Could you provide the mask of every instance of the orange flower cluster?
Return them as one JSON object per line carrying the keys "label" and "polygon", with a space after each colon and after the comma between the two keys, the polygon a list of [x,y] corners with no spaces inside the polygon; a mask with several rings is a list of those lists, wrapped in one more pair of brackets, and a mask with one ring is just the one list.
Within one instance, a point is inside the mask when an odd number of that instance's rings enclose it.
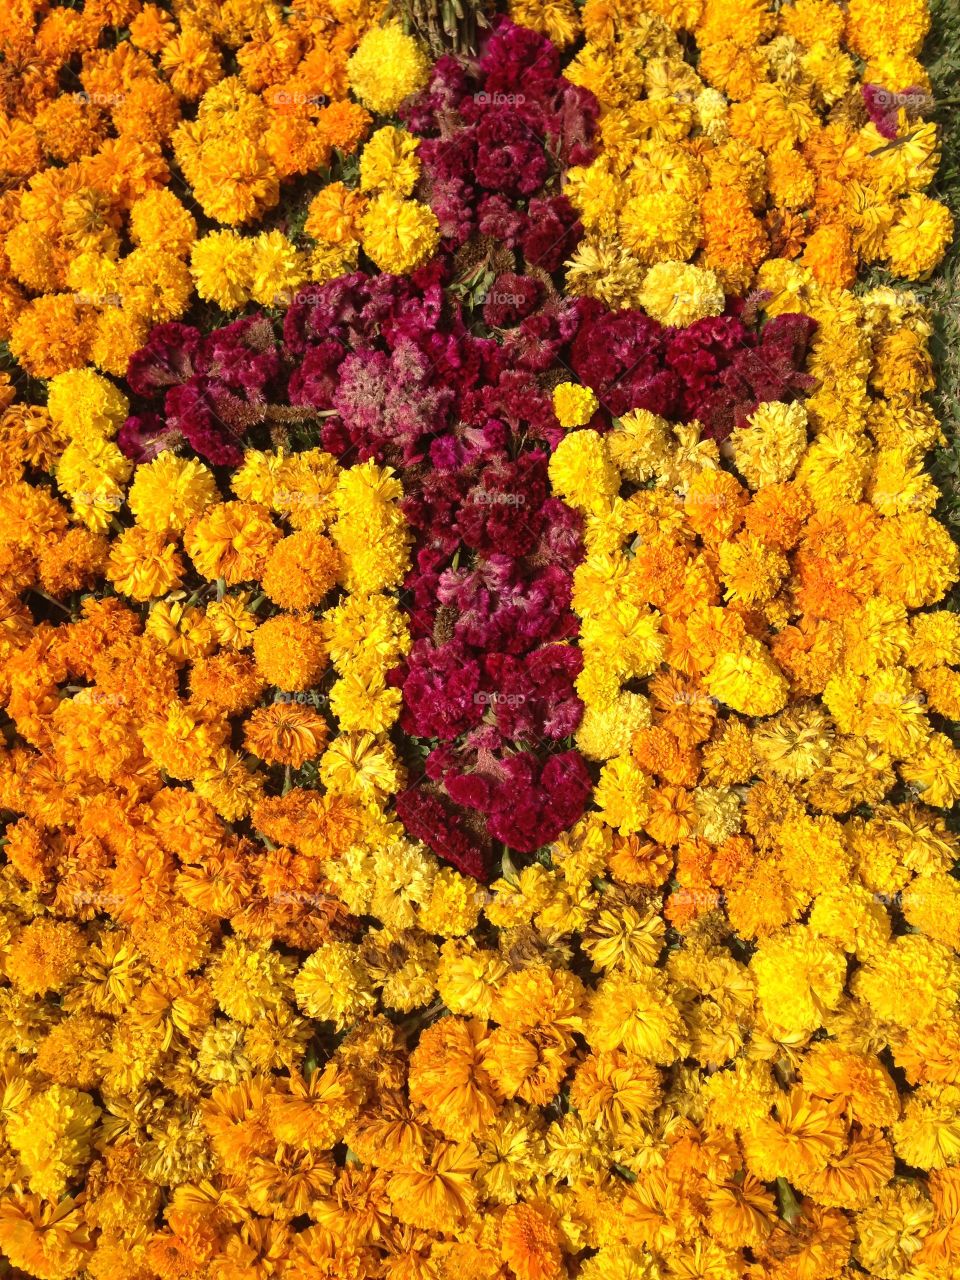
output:
{"label": "orange flower cluster", "polygon": [[[119,376],[153,324],[182,317],[193,299],[197,232],[219,224],[246,227],[278,209],[283,183],[307,174],[327,172],[336,153],[350,155],[364,137],[372,117],[348,96],[348,61],[361,36],[380,14],[379,4],[277,3],[249,0],[224,5],[205,0],[164,7],[139,0],[94,0],[79,9],[17,2],[0,19],[0,138],[3,185],[0,210],[0,335],[27,372],[42,378],[89,363]],[[277,252],[290,246],[276,232],[243,242],[246,274],[275,273]]]}

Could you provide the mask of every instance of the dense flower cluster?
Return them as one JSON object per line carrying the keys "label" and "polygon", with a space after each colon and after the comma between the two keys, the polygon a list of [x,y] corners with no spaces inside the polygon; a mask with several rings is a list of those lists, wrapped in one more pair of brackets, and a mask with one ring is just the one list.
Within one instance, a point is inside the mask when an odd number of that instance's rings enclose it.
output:
{"label": "dense flower cluster", "polygon": [[377,4],[302,3],[288,9],[270,0],[225,5],[203,0],[163,7],[138,0],[93,0],[79,8],[17,3],[3,19],[4,74],[0,83],[4,178],[0,212],[0,335],[26,370],[42,378],[90,363],[119,376],[153,325],[183,317],[195,295],[228,311],[253,299],[265,305],[281,305],[302,282],[326,278],[342,269],[340,255],[308,233],[293,242],[279,225],[255,235],[241,231],[278,211],[284,185],[307,175],[329,176],[335,161],[354,152],[371,125],[370,110],[390,110],[424,83],[428,67],[421,50],[396,26],[377,26]]}
{"label": "dense flower cluster", "polygon": [[[22,398],[0,377],[0,813],[0,1253],[14,1275],[56,1280],[942,1280],[960,1272],[960,851],[947,813],[960,799],[960,618],[942,606],[960,576],[960,552],[934,515],[931,321],[914,294],[885,287],[848,291],[862,262],[914,277],[933,268],[950,235],[949,214],[922,192],[937,166],[935,129],[924,121],[924,0],[794,0],[513,0],[474,58],[427,59],[417,40],[361,0],[148,4],[93,0],[77,8],[19,5],[4,19],[5,163],[26,156],[3,195],[11,350],[31,379]],[[62,86],[78,74],[87,98],[78,114]]]}
{"label": "dense flower cluster", "polygon": [[[571,172],[566,191],[587,229],[567,272],[568,289],[617,305],[642,306],[654,317],[678,306],[687,321],[714,313],[721,306],[715,283],[735,292],[748,289],[755,269],[768,257],[799,259],[825,286],[850,287],[860,264],[883,263],[894,275],[916,278],[936,267],[953,235],[949,209],[925,193],[938,168],[937,126],[922,119],[931,106],[929,77],[917,58],[930,23],[925,0],[901,0],[878,9],[872,0],[802,0],[777,6],[764,0],[676,0],[610,5],[604,0],[589,0],[579,11],[570,0],[512,0],[512,14],[565,44],[581,31],[584,39],[564,74],[594,93],[603,109],[598,157]],[[695,65],[684,54],[692,38],[699,53]],[[689,271],[692,262],[708,273]]]}

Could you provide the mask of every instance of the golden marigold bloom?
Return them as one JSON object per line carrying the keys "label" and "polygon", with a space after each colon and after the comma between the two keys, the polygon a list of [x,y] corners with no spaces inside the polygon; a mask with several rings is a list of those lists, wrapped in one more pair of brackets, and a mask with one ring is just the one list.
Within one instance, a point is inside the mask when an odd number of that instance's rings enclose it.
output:
{"label": "golden marigold bloom", "polygon": [[746,426],[735,428],[731,438],[735,465],[752,489],[760,489],[764,486],[779,484],[790,479],[807,446],[807,414],[802,404],[798,402],[792,404],[770,403],[760,405],[748,419]]}
{"label": "golden marigold bloom", "polygon": [[79,440],[114,437],[129,411],[129,402],[126,396],[108,379],[88,369],[64,372],[51,379],[49,385],[47,407],[51,419],[67,439]]}
{"label": "golden marigold bloom", "polygon": [[281,534],[261,504],[232,501],[210,504],[188,523],[184,536],[184,546],[199,573],[210,580],[223,579],[228,586],[259,579],[270,551]]}
{"label": "golden marigold bloom", "polygon": [[202,300],[214,303],[226,311],[237,310],[249,303],[254,279],[255,249],[253,240],[228,229],[209,233],[196,240],[191,249],[190,266],[197,293]]}
{"label": "golden marigold bloom", "polygon": [[640,977],[629,979],[616,975],[607,976],[601,981],[592,1004],[585,1034],[591,1047],[604,1051],[620,1049],[656,1063],[671,1060],[679,1054],[685,1054],[688,1042],[685,1028],[677,1008],[671,997],[668,982],[660,970],[650,969]]}
{"label": "golden marigold bloom", "polygon": [[499,1105],[492,1084],[483,1065],[484,1026],[481,1022],[445,1017],[423,1033],[410,1061],[410,1097],[425,1109],[432,1124],[448,1137],[458,1140],[475,1136],[493,1122]]}
{"label": "golden marigold bloom", "polygon": [[16,986],[31,995],[42,995],[49,991],[60,992],[78,972],[85,947],[84,940],[76,925],[71,922],[40,918],[26,925],[14,935],[10,942],[5,968],[7,975]]}
{"label": "golden marigold bloom", "polygon": [[128,494],[128,504],[138,523],[146,529],[159,533],[182,533],[193,518],[218,499],[219,495],[214,477],[208,468],[196,459],[181,458],[165,450],[155,460],[137,467]]}
{"label": "golden marigold bloom", "polygon": [[361,962],[358,948],[347,943],[327,943],[308,958],[295,978],[294,987],[297,1003],[310,1017],[333,1022],[338,1029],[342,1029],[376,1004],[372,984],[365,967]]}
{"label": "golden marigold bloom", "polygon": [[569,428],[585,426],[593,416],[599,405],[596,395],[590,388],[574,383],[565,382],[557,385],[553,391],[553,405],[556,416],[562,427]]}
{"label": "golden marigold bloom", "polygon": [[506,1211],[501,1222],[501,1256],[520,1280],[560,1280],[564,1273],[559,1233],[554,1217],[528,1204],[510,1206]]}
{"label": "golden marigold bloom", "polygon": [[321,755],[329,735],[327,723],[314,709],[291,702],[279,701],[270,706],[257,708],[245,723],[244,731],[246,748],[268,764],[280,764],[298,769],[307,761],[315,759]]}
{"label": "golden marigold bloom", "polygon": [[408,274],[428,260],[434,252],[439,242],[438,219],[429,206],[412,199],[405,199],[394,191],[385,191],[368,203],[362,218],[362,243],[364,251],[380,270],[394,274]]}
{"label": "golden marigold bloom", "polygon": [[134,526],[123,533],[112,544],[108,560],[106,575],[120,593],[140,602],[161,597],[181,584],[185,566],[175,543],[168,542],[165,534]]}
{"label": "golden marigold bloom", "polygon": [[283,538],[274,546],[267,559],[262,576],[262,584],[265,592],[274,603],[285,609],[303,609],[318,605],[334,585],[341,570],[341,560],[338,551],[328,538],[304,530]]}
{"label": "golden marigold bloom", "polygon": [[90,1231],[84,1220],[82,1209],[68,1196],[54,1203],[40,1195],[16,1192],[5,1195],[0,1202],[0,1242],[13,1265],[46,1280],[66,1280],[84,1266],[91,1254]]}
{"label": "golden marigold bloom", "polygon": [[896,219],[887,232],[883,247],[891,272],[912,279],[924,277],[939,264],[954,235],[954,222],[949,209],[943,204],[919,192],[914,192],[902,202]]}
{"label": "golden marigold bloom", "polygon": [[403,33],[398,23],[394,22],[382,27],[373,27],[363,37],[348,64],[348,75],[351,88],[363,104],[371,110],[384,115],[391,115],[404,99],[424,87],[428,79],[429,65],[420,47],[412,37]]}
{"label": "golden marigold bloom", "polygon": [[365,144],[360,161],[360,188],[362,192],[377,191],[392,191],[401,196],[410,196],[422,169],[416,153],[420,140],[400,129],[388,125],[376,131]]}
{"label": "golden marigold bloom", "polygon": [[26,1170],[30,1189],[50,1201],[58,1201],[89,1159],[91,1135],[101,1111],[93,1102],[89,1094],[59,1085],[53,1085],[36,1095],[13,1116],[7,1127],[7,1139],[19,1155]]}
{"label": "golden marigold bloom", "polygon": [[254,653],[258,669],[267,682],[289,692],[301,692],[316,684],[328,664],[328,656],[323,636],[321,624],[308,615],[284,613],[264,621],[254,634]]}
{"label": "golden marigold bloom", "polygon": [[360,241],[362,217],[367,202],[364,197],[341,182],[327,184],[311,201],[304,228],[307,234],[331,245],[341,245]]}
{"label": "golden marigold bloom", "polygon": [[648,314],[665,326],[684,327],[704,318],[721,314],[724,307],[724,293],[714,272],[682,262],[665,261],[654,264],[646,274],[639,296],[640,304]]}

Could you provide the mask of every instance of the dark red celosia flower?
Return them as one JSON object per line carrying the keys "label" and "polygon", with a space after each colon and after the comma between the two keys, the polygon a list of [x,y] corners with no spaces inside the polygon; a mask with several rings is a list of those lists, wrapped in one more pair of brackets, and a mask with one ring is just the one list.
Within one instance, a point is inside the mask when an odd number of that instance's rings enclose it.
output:
{"label": "dark red celosia flower", "polygon": [[486,852],[479,842],[465,831],[455,812],[451,812],[439,799],[422,788],[414,787],[398,793],[395,803],[396,811],[408,832],[415,838],[421,840],[436,853],[464,874],[484,883],[489,877]]}
{"label": "dark red celosia flower", "polygon": [[495,278],[484,301],[483,312],[484,321],[492,328],[505,329],[515,326],[535,309],[543,294],[543,285],[539,280],[512,272],[503,272]]}
{"label": "dark red celosia flower", "polygon": [[172,322],[156,326],[151,332],[147,343],[130,357],[127,370],[127,382],[136,395],[146,397],[163,388],[186,382],[201,366],[201,336],[198,330],[188,325]]}

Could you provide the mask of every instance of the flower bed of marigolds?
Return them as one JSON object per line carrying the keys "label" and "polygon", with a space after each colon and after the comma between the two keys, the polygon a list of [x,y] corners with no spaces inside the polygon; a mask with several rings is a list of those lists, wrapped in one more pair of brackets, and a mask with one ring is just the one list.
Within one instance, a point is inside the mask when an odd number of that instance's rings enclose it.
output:
{"label": "flower bed of marigolds", "polygon": [[0,19],[0,705],[0,1274],[66,1280],[949,1280],[960,1274],[960,851],[951,811],[960,797],[960,554],[951,536],[949,383],[942,267],[954,221],[937,193],[943,79],[958,56],[921,0],[520,0],[479,18],[476,48],[439,55],[435,35],[368,0],[15,2]]}

